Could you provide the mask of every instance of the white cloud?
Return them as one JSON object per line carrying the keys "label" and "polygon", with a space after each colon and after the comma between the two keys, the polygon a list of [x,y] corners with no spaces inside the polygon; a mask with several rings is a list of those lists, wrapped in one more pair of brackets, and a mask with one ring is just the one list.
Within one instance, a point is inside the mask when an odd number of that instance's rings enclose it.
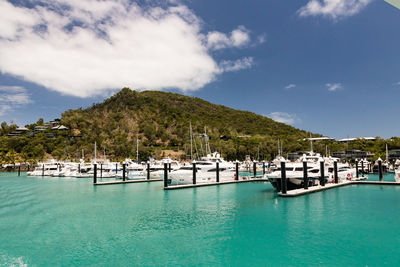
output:
{"label": "white cloud", "polygon": [[30,97],[30,96],[27,92],[27,91],[24,87],[16,86],[0,86],[0,116],[2,116],[8,113],[18,107],[22,105],[28,104],[33,102]]}
{"label": "white cloud", "polygon": [[212,50],[217,50],[225,48],[236,47],[241,47],[246,45],[250,42],[250,38],[249,31],[243,26],[239,26],[239,27],[231,32],[230,36],[227,35],[223,33],[217,31],[209,32],[207,35],[207,47]]}
{"label": "white cloud", "polygon": [[269,114],[268,113],[268,117],[278,122],[284,123],[287,124],[292,124],[297,123],[301,121],[295,114],[291,114],[284,112],[273,112]]}
{"label": "white cloud", "polygon": [[400,87],[400,82],[396,82],[398,83],[395,83],[395,85],[399,85]]}
{"label": "white cloud", "polygon": [[216,61],[211,54],[214,50],[232,47],[243,47],[250,43],[249,31],[243,26],[239,26],[228,35],[220,32],[204,33],[201,19],[184,5],[161,7],[142,7],[127,0],[40,0],[30,0],[31,8],[12,5],[9,1],[0,1],[0,71],[65,94],[83,97],[106,93],[110,90],[127,86],[133,89],[161,90],[168,88],[175,88],[185,91],[196,90],[211,82],[224,71],[233,71],[251,67],[253,58],[245,58],[234,61]]}
{"label": "white cloud", "polygon": [[291,89],[296,87],[296,84],[290,84],[286,86],[285,89]]}
{"label": "white cloud", "polygon": [[233,61],[227,60],[229,61],[222,61],[220,64],[220,68],[222,72],[238,71],[239,70],[251,68],[252,64],[253,66],[253,61],[254,61],[252,57],[247,57]]}
{"label": "white cloud", "polygon": [[267,38],[265,34],[261,34],[263,35],[259,35],[257,38],[257,42],[255,43],[261,44],[265,42],[266,42]]}
{"label": "white cloud", "polygon": [[337,90],[342,88],[342,84],[340,83],[327,83],[326,86],[328,89],[328,91],[335,92],[333,91],[337,91]]}
{"label": "white cloud", "polygon": [[321,16],[328,17],[332,19],[337,20],[337,19],[354,15],[358,13],[370,3],[373,1],[371,0],[310,0],[307,4],[298,10],[298,14],[303,17],[310,16]]}
{"label": "white cloud", "polygon": [[11,106],[4,104],[3,103],[0,107],[0,117],[6,115],[12,108]]}

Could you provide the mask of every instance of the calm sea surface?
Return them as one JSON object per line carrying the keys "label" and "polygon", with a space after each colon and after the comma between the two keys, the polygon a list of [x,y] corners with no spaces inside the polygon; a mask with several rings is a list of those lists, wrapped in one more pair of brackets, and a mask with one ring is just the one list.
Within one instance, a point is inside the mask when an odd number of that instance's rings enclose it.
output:
{"label": "calm sea surface", "polygon": [[[92,187],[91,180],[78,179],[17,177],[15,173],[0,173],[0,266],[171,266],[175,265],[196,266],[300,266],[305,265],[322,266],[398,266],[400,262],[400,186],[354,185],[330,190],[296,198],[286,199],[278,198],[269,183],[257,183],[237,184],[170,191],[163,191],[161,182]],[[393,180],[393,175],[387,175],[384,180]]]}

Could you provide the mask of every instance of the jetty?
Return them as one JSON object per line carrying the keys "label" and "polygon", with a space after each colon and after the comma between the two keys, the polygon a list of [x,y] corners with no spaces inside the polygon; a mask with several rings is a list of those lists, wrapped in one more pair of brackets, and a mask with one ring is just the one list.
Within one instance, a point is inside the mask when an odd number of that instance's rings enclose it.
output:
{"label": "jetty", "polygon": [[300,196],[317,192],[328,190],[334,188],[350,185],[358,183],[362,180],[364,180],[368,178],[366,177],[359,177],[361,178],[356,178],[353,180],[346,180],[336,184],[334,183],[325,184],[324,186],[320,185],[310,187],[307,189],[302,188],[293,190],[290,190],[285,193],[280,192],[277,194],[281,197],[293,197]]}
{"label": "jetty", "polygon": [[162,179],[148,179],[150,180],[145,179],[142,179],[138,180],[125,180],[115,181],[98,182],[92,184],[96,186],[101,185],[105,185],[122,184],[138,183],[153,182],[158,182],[164,180]]}
{"label": "jetty", "polygon": [[228,181],[216,182],[204,183],[196,184],[176,185],[172,186],[164,187],[164,190],[172,190],[181,189],[192,188],[210,186],[222,185],[231,184],[245,183],[256,182],[268,182],[268,179],[264,178],[249,178],[251,179],[236,180]]}

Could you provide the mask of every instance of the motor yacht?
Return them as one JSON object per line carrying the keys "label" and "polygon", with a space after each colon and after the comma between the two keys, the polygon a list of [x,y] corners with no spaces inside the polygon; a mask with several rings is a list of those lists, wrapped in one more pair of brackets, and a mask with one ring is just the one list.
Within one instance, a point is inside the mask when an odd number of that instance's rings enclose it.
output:
{"label": "motor yacht", "polygon": [[170,185],[176,185],[193,184],[193,163],[196,163],[196,183],[216,182],[216,172],[217,168],[216,164],[219,163],[219,173],[220,181],[234,180],[235,172],[235,164],[226,161],[222,158],[218,152],[213,153],[201,158],[197,161],[195,161],[191,164],[185,165],[176,170],[170,171],[168,181]]}

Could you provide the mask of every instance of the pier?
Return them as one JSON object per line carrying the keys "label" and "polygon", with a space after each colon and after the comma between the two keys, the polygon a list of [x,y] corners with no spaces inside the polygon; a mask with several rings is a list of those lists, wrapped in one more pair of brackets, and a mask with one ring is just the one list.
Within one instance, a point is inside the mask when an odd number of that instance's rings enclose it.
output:
{"label": "pier", "polygon": [[252,179],[237,180],[218,182],[205,183],[197,184],[193,184],[179,185],[164,187],[164,190],[172,190],[181,189],[192,188],[209,186],[213,186],[229,184],[247,183],[254,182],[268,182],[268,179],[262,178],[250,178]]}
{"label": "pier", "polygon": [[151,179],[149,180],[145,179],[142,179],[138,180],[131,180],[119,181],[115,181],[97,182],[92,184],[96,186],[101,185],[107,185],[124,184],[137,183],[154,182],[159,182],[163,180],[164,179]]}
{"label": "pier", "polygon": [[400,183],[396,182],[382,181],[362,181],[368,178],[366,177],[360,177],[360,178],[350,181],[343,181],[342,183],[336,184],[327,184],[324,186],[320,186],[320,185],[309,188],[308,190],[302,189],[291,190],[284,194],[281,192],[277,193],[281,197],[295,197],[313,193],[327,190],[344,186],[353,185],[373,185],[394,186],[400,186]]}
{"label": "pier", "polygon": [[[355,178],[353,181],[347,180],[337,184],[333,183],[325,184],[324,186],[320,185],[310,187],[307,189],[302,188],[293,190],[290,190],[285,193],[280,192],[277,194],[281,197],[295,197],[313,193],[327,190],[340,187],[354,184],[367,183],[369,182],[363,182],[360,180],[364,180],[368,178],[366,177],[361,177],[359,178]],[[375,183],[381,184],[381,182],[377,182]],[[390,182],[393,183],[395,182]]]}

